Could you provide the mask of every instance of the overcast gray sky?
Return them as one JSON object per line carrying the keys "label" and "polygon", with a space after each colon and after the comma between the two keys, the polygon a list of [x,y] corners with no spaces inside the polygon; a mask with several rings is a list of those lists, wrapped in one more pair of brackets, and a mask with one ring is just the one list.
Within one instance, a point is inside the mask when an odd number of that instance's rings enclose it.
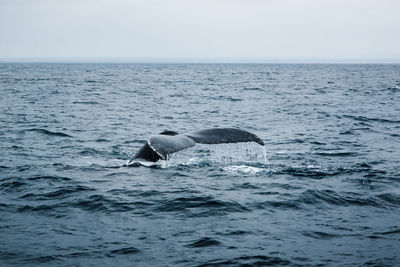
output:
{"label": "overcast gray sky", "polygon": [[0,0],[0,58],[88,58],[157,59],[251,59],[256,61],[266,59],[382,59],[387,60],[400,59],[400,0],[201,0]]}

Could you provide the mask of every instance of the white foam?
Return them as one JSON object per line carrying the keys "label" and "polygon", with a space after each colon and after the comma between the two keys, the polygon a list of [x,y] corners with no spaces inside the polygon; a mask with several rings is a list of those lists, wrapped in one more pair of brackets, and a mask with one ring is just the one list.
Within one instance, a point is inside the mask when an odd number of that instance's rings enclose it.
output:
{"label": "white foam", "polygon": [[245,165],[235,165],[231,166],[228,166],[223,168],[223,170],[232,173],[247,173],[254,174],[260,172],[264,170],[263,168],[254,167]]}

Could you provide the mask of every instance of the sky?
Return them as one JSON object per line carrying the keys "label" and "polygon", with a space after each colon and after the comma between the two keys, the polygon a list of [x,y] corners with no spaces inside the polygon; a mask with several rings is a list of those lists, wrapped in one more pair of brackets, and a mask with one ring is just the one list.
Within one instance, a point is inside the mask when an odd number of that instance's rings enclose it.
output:
{"label": "sky", "polygon": [[394,0],[0,0],[0,59],[68,59],[154,61],[182,60],[217,61],[252,61],[256,62],[285,60],[302,61],[334,60],[332,61],[391,61],[400,62],[400,0]]}

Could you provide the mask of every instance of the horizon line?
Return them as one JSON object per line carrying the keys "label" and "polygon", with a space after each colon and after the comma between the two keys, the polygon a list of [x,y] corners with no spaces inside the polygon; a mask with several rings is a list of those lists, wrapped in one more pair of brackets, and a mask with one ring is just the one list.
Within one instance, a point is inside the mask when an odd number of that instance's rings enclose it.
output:
{"label": "horizon line", "polygon": [[400,64],[400,58],[161,58],[155,58],[145,57],[141,58],[137,57],[0,57],[0,63],[168,63],[172,64],[177,63],[206,63],[235,64],[239,63],[246,64],[244,63],[253,64],[277,64],[281,63],[296,64],[341,64]]}

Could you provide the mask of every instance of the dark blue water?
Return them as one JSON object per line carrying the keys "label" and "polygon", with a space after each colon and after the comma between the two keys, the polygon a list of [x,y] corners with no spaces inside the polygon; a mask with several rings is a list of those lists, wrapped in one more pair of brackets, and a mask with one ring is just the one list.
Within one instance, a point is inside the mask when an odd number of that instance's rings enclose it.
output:
{"label": "dark blue water", "polygon": [[[151,64],[0,64],[0,265],[122,266],[275,265],[353,265],[392,266],[400,263],[400,65],[331,65]],[[195,147],[173,163],[148,167],[137,165],[130,167],[124,165],[144,143],[149,135],[166,130],[184,132],[212,127],[237,127],[257,134],[266,142],[267,162],[235,153],[235,147]],[[233,160],[218,160],[214,152],[237,155]]]}

